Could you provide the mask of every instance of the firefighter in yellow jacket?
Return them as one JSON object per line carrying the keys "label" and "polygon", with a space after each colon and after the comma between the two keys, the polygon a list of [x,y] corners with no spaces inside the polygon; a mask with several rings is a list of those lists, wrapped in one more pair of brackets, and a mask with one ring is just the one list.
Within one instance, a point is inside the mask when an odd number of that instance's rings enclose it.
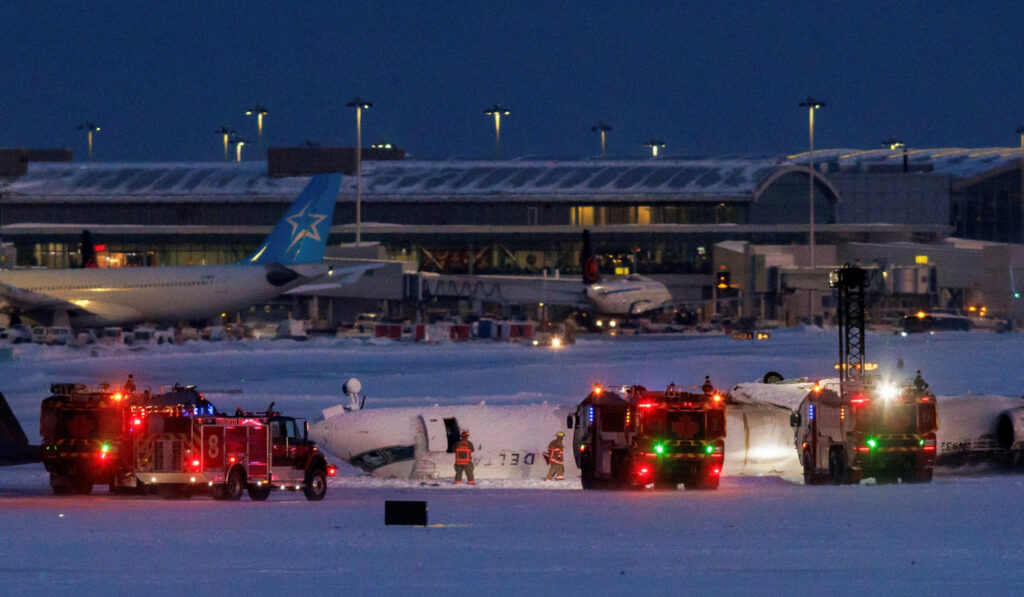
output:
{"label": "firefighter in yellow jacket", "polygon": [[564,432],[559,431],[556,435],[555,439],[550,442],[545,455],[549,463],[549,470],[545,480],[549,481],[553,479],[560,480],[564,480],[564,446],[563,444]]}
{"label": "firefighter in yellow jacket", "polygon": [[473,470],[472,454],[474,450],[474,445],[469,439],[469,431],[462,431],[460,441],[455,444],[455,477],[454,484],[460,484],[462,477],[464,471],[469,485],[475,485]]}

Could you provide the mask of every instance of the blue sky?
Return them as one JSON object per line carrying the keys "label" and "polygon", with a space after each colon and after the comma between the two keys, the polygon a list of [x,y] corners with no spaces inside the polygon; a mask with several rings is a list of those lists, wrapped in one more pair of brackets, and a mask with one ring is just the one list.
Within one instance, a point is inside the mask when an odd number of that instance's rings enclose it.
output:
{"label": "blue sky", "polygon": [[96,137],[97,161],[193,161],[222,159],[222,146],[213,131],[226,124],[255,142],[255,121],[243,112],[258,101],[266,105],[265,144],[300,144],[309,139],[325,145],[353,145],[356,117],[344,104],[357,95],[375,103],[364,119],[364,142],[391,141],[418,158],[488,159],[494,156],[493,121],[482,112],[497,102],[513,111],[502,123],[502,147],[505,157],[590,157],[599,153],[599,137],[590,128],[601,119],[609,124],[608,154],[628,159],[645,156],[643,142],[655,136],[665,142],[668,155],[709,156],[793,153],[807,148],[807,113],[796,105],[810,94],[829,104],[816,116],[816,147],[875,147],[894,134],[912,147],[1017,145],[1016,127],[1024,121],[1024,52],[1019,51],[1024,2],[556,2],[149,2],[12,2],[0,7],[0,40],[5,56],[0,89],[0,146],[73,147],[77,160],[86,157],[85,134],[76,127],[91,120],[103,127]]}

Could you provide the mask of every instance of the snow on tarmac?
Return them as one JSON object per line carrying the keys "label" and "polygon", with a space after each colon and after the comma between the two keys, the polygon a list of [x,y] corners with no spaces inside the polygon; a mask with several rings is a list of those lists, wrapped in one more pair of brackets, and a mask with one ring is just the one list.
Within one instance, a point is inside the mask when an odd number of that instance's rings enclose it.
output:
{"label": "snow on tarmac", "polygon": [[[53,497],[41,465],[0,468],[0,594],[161,594],[248,592],[384,595],[471,593],[561,595],[604,594],[817,594],[872,590],[884,593],[1011,594],[1024,590],[1024,519],[1019,512],[1024,476],[941,477],[929,485],[806,487],[774,478],[725,479],[717,492],[582,492],[577,482],[493,481],[470,487],[377,480],[350,470],[332,482],[325,502],[309,503],[299,493],[274,494],[268,502],[169,501],[154,497],[114,497],[99,489],[93,496]],[[770,369],[789,377],[830,375],[836,346],[835,332],[778,331],[769,342],[745,342],[722,338],[632,338],[584,340],[560,352],[497,344],[375,345],[355,341],[199,343],[134,351],[20,347],[17,361],[0,364],[0,387],[32,440],[38,442],[38,406],[54,381],[119,381],[132,372],[142,386],[194,382],[222,408],[263,409],[272,399],[283,412],[312,418],[339,401],[341,383],[353,376],[362,380],[368,407],[462,404],[576,403],[593,383],[698,384],[708,374],[719,388],[757,379]],[[887,372],[902,357],[906,377],[920,369],[937,394],[1021,394],[1024,389],[1024,337],[1016,334],[954,333],[903,338],[869,333],[866,353]],[[429,528],[383,526],[383,503],[389,499],[424,500],[429,503]]]}

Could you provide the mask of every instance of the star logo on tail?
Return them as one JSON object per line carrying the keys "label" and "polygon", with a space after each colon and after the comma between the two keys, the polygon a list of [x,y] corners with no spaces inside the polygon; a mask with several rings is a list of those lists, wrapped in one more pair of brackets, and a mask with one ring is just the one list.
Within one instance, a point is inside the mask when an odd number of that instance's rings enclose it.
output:
{"label": "star logo on tail", "polygon": [[307,204],[301,211],[285,219],[292,227],[292,240],[286,251],[291,250],[294,245],[304,238],[310,238],[316,241],[322,241],[318,228],[319,224],[325,220],[328,216],[322,214],[308,213],[309,205]]}

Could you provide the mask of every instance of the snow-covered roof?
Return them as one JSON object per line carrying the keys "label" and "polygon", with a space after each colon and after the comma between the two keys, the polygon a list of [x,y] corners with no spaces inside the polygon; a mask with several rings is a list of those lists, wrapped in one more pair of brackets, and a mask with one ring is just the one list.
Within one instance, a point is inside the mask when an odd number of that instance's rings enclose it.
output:
{"label": "snow-covered roof", "polygon": [[[969,178],[1010,166],[1019,167],[1024,154],[1024,149],[1018,148],[995,147],[991,148],[906,148],[908,167],[914,170],[946,174],[961,179]],[[848,149],[827,149],[814,151],[815,164],[829,163],[828,172],[860,172],[879,166],[890,167],[894,170],[901,168],[904,152],[903,148],[892,149],[880,148],[870,150]],[[809,154],[804,152],[789,157],[788,162],[804,165],[808,163]]]}
{"label": "snow-covered roof", "polygon": [[[574,161],[387,161],[363,163],[363,200],[535,200],[539,194],[547,200],[577,200],[582,195],[591,200],[622,200],[638,197],[673,200],[683,197],[716,199],[752,199],[764,184],[787,170],[800,171],[806,168],[785,163],[779,159],[755,158],[716,160]],[[309,177],[270,178],[264,162],[218,163],[30,163],[27,173],[0,186],[6,196],[27,200],[119,198],[166,201],[187,197],[191,200],[275,200],[298,193]],[[355,195],[356,179],[350,175],[343,180],[342,195]]]}

